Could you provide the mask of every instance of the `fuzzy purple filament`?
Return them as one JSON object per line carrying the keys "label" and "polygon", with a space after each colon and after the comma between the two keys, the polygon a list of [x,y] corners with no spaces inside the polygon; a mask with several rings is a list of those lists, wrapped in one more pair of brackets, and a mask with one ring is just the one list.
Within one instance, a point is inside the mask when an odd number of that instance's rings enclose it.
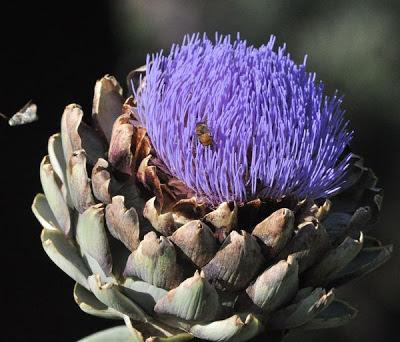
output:
{"label": "fuzzy purple filament", "polygon": [[[306,57],[301,65],[294,64],[284,46],[274,50],[275,37],[271,36],[268,44],[255,48],[239,38],[232,42],[230,36],[216,35],[215,43],[203,35],[186,36],[182,45],[173,45],[169,54],[165,56],[163,52],[147,57],[146,84],[142,91],[136,92],[139,119],[146,129],[159,158],[163,161],[172,175],[183,181],[203,199],[213,204],[228,201],[244,202],[257,197],[276,200],[286,196],[315,199],[329,196],[341,189],[345,182],[345,176],[351,155],[345,155],[345,149],[352,137],[340,107],[342,100],[336,94],[330,97],[324,95],[324,83],[316,81],[316,74],[305,71]],[[212,137],[212,146],[203,146],[196,134],[196,126],[200,123],[205,123]]]}

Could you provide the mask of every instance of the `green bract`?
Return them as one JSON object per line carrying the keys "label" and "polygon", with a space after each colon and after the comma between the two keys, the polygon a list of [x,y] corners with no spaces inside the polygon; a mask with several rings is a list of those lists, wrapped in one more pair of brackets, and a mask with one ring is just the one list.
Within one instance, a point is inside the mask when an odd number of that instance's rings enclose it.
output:
{"label": "green bract", "polygon": [[44,194],[37,194],[31,208],[43,227],[41,238],[45,251],[55,264],[76,281],[74,292],[75,301],[84,312],[100,317],[121,320],[126,324],[87,337],[81,341],[189,341],[194,338],[210,341],[248,341],[261,334],[265,341],[280,340],[284,334],[301,330],[337,327],[346,323],[355,316],[356,310],[344,302],[335,298],[334,288],[376,269],[389,258],[393,246],[384,246],[364,234],[376,221],[382,201],[382,190],[375,187],[377,180],[371,170],[363,166],[360,158],[354,157],[350,174],[351,186],[345,191],[321,203],[284,199],[280,202],[253,201],[240,205],[225,202],[216,207],[210,207],[197,201],[177,179],[167,177],[158,159],[144,128],[138,124],[135,115],[135,99],[129,98],[124,104],[121,88],[112,76],[106,76],[96,83],[93,110],[93,127],[84,123],[81,107],[73,104],[66,107],[61,120],[61,133],[49,137],[48,153],[40,165],[40,175]]}

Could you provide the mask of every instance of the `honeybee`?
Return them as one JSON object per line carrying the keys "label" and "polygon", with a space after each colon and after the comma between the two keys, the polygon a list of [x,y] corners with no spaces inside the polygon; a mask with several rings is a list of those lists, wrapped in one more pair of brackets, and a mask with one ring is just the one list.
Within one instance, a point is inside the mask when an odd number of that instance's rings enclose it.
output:
{"label": "honeybee", "polygon": [[9,119],[6,115],[0,113],[0,117],[6,120],[8,120],[8,124],[11,126],[23,125],[38,120],[37,111],[37,106],[31,101],[28,102],[28,103]]}
{"label": "honeybee", "polygon": [[197,137],[200,143],[204,146],[209,146],[213,144],[212,136],[206,124],[202,122],[196,124],[196,129],[195,129]]}

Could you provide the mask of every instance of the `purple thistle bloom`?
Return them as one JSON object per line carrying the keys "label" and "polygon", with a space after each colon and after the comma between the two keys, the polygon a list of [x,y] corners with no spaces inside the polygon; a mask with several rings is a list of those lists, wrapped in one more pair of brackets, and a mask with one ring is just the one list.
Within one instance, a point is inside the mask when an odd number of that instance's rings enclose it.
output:
{"label": "purple thistle bloom", "polygon": [[[345,154],[345,149],[353,134],[347,130],[348,122],[343,119],[344,112],[340,107],[342,100],[335,95],[329,97],[324,94],[324,83],[316,81],[316,74],[305,71],[306,57],[301,65],[294,64],[284,46],[274,51],[275,36],[271,36],[267,45],[255,48],[239,38],[232,42],[230,36],[217,35],[214,43],[204,35],[195,34],[184,38],[182,45],[173,45],[170,54],[166,57],[163,52],[147,57],[146,84],[143,90],[137,91],[139,119],[146,129],[159,158],[163,161],[171,174],[181,180],[202,199],[214,204],[224,201],[234,201],[241,203],[257,197],[276,200],[289,196],[315,199],[332,195],[343,187],[350,156]],[[203,122],[209,131],[212,142],[209,146],[202,144],[195,131],[198,124]]]}

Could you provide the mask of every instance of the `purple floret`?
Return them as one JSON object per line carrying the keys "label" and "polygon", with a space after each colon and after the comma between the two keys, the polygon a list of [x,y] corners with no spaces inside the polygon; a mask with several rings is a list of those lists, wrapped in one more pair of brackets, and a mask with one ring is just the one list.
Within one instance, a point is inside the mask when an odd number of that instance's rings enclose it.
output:
{"label": "purple floret", "polygon": [[[186,36],[182,45],[173,45],[167,57],[162,52],[147,57],[146,84],[143,90],[137,93],[139,119],[146,129],[159,158],[163,161],[171,174],[184,182],[202,199],[214,204],[226,201],[241,203],[256,198],[276,200],[289,196],[313,199],[327,197],[344,187],[346,171],[349,165],[350,155],[344,152],[352,137],[341,106],[342,99],[335,94],[329,97],[324,94],[324,83],[316,81],[316,74],[305,71],[306,57],[301,65],[294,64],[284,46],[274,50],[275,37],[271,36],[267,45],[256,48],[239,38],[233,41],[229,36],[216,35],[215,43],[203,35]],[[200,123],[205,123],[213,142],[209,147],[200,143],[195,127]]]}

